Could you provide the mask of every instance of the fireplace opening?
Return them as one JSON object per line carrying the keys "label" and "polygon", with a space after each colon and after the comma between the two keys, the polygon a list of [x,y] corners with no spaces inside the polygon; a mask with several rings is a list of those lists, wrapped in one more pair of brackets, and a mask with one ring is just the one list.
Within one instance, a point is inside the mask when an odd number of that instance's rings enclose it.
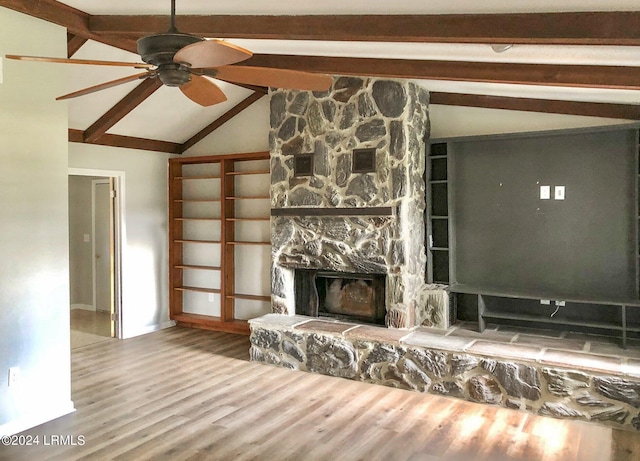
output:
{"label": "fireplace opening", "polygon": [[358,274],[324,271],[296,270],[295,281],[296,314],[318,317],[328,317],[353,322],[385,325],[385,290],[386,276],[375,274]]}

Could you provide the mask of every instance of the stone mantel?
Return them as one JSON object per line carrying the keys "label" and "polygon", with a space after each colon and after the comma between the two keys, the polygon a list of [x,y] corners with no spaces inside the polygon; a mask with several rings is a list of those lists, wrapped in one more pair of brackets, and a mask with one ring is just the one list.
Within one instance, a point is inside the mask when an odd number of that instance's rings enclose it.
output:
{"label": "stone mantel", "polygon": [[397,211],[397,207],[390,207],[367,207],[361,208],[347,207],[325,208],[298,207],[284,208],[271,208],[271,216],[340,216],[344,217],[353,216],[396,216]]}

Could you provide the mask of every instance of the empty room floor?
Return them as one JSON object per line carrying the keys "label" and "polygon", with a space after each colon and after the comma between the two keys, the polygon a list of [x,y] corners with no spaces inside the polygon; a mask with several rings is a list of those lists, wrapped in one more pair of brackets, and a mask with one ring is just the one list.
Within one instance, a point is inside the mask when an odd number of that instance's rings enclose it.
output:
{"label": "empty room floor", "polygon": [[72,351],[72,397],[78,411],[23,433],[35,436],[68,435],[84,443],[67,446],[0,447],[0,460],[72,460],[77,459],[152,460],[397,460],[498,461],[507,460],[620,461],[640,459],[640,438],[637,433],[626,432],[582,422],[546,418],[512,410],[337,378],[268,366],[248,361],[249,338],[245,336],[176,327],[135,338],[88,345]]}

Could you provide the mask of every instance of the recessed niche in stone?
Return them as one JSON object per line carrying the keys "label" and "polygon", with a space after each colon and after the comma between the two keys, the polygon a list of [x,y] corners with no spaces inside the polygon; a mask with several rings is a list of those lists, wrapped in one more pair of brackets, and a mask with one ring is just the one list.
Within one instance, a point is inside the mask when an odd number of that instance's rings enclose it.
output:
{"label": "recessed niche in stone", "polygon": [[376,148],[367,148],[365,149],[354,149],[352,155],[352,172],[357,173],[366,173],[375,172],[376,156]]}
{"label": "recessed niche in stone", "polygon": [[294,156],[294,176],[298,177],[301,176],[309,176],[313,175],[314,165],[314,155],[310,153],[306,153],[304,154],[299,154]]}

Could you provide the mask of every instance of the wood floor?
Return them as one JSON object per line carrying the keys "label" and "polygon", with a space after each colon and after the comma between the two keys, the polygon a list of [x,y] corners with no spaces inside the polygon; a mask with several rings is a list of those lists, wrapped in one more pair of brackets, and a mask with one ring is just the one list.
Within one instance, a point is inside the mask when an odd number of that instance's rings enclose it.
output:
{"label": "wood floor", "polygon": [[100,342],[111,340],[111,336],[110,313],[103,311],[94,311],[78,309],[72,309],[70,312],[71,349],[73,349]]}
{"label": "wood floor", "polygon": [[[248,361],[248,338],[224,333],[185,329],[178,327],[127,340],[117,340],[81,347],[72,351],[72,396],[77,412],[23,433],[32,436],[39,435],[41,444],[36,447],[0,447],[1,460],[182,460],[322,460],[501,461],[505,460],[620,461],[640,459],[640,436],[636,433],[618,431],[585,423],[538,417],[521,412],[335,378],[272,367]],[[85,444],[73,446],[44,446],[41,442],[52,439],[52,435],[82,437]]]}

